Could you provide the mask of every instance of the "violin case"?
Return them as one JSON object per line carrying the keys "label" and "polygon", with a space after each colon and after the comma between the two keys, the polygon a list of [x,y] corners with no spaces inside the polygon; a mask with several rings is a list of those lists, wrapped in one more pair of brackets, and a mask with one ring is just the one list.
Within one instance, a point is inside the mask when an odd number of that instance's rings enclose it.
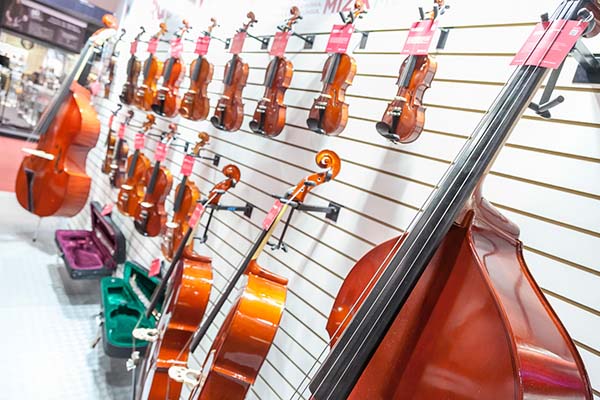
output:
{"label": "violin case", "polygon": [[102,216],[102,206],[97,202],[91,202],[91,222],[92,230],[57,230],[55,234],[55,240],[70,276],[74,279],[90,279],[112,275],[118,264],[125,262],[125,238],[110,216]]}
{"label": "violin case", "polygon": [[[160,279],[154,277],[148,278],[148,270],[133,262],[127,261],[124,266],[123,278],[111,277],[106,277],[101,280],[101,311],[103,318],[102,339],[104,351],[108,356],[122,358],[130,357],[133,349],[133,341],[132,332],[139,320],[139,328],[155,328],[156,320],[153,316],[145,319],[144,313],[154,290],[160,283]],[[143,353],[148,344],[144,341],[136,340],[135,350]],[[163,299],[161,298],[156,309],[160,312]],[[140,300],[140,296],[145,297]],[[136,287],[135,291],[132,284]]]}

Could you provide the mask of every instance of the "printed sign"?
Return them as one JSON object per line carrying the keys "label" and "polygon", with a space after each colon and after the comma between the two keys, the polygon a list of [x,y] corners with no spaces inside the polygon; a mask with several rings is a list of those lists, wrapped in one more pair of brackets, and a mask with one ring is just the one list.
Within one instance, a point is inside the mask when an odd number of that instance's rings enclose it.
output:
{"label": "printed sign", "polygon": [[346,52],[351,39],[352,34],[354,31],[354,26],[350,24],[345,25],[334,25],[331,32],[327,46],[326,51],[328,53],[344,53]]}
{"label": "printed sign", "polygon": [[135,150],[141,150],[144,148],[145,142],[145,137],[143,133],[139,132],[137,132],[135,137],[134,146]]}
{"label": "printed sign", "polygon": [[155,259],[153,259],[150,266],[148,274],[148,277],[152,277],[157,276],[160,272],[161,267],[161,263],[159,259],[157,258]]}
{"label": "printed sign", "polygon": [[276,200],[272,207],[266,216],[262,224],[262,226],[264,230],[268,230],[272,224],[283,207],[283,203],[280,202],[282,201]]}
{"label": "printed sign", "polygon": [[166,158],[167,151],[167,147],[166,144],[161,142],[162,143],[158,143],[158,144],[155,151],[155,160],[158,162],[163,162]]}
{"label": "printed sign", "polygon": [[409,31],[408,36],[401,54],[412,55],[427,55],[432,41],[437,28],[437,21],[431,20],[424,20],[413,23]]}
{"label": "printed sign", "polygon": [[130,49],[130,54],[135,55],[137,51],[138,42],[137,40],[133,40],[135,41],[131,42]]}
{"label": "printed sign", "polygon": [[148,43],[147,50],[148,53],[151,54],[155,54],[157,50],[159,40],[156,38],[151,38]]}
{"label": "printed sign", "polygon": [[291,36],[291,32],[277,32],[275,35],[272,46],[270,52],[271,56],[279,57],[283,57],[285,53],[289,39]]}
{"label": "printed sign", "polygon": [[101,215],[104,216],[111,214],[114,206],[114,203],[107,203],[103,208],[101,211]]}
{"label": "printed sign", "polygon": [[183,51],[183,42],[181,38],[172,38],[170,42],[170,57],[176,58],[180,57]]}
{"label": "printed sign", "polygon": [[125,123],[121,123],[119,127],[118,134],[118,138],[120,139],[124,139],[125,137],[126,126]]}
{"label": "printed sign", "polygon": [[193,168],[195,160],[195,157],[194,157],[190,155],[185,155],[185,156],[182,163],[181,170],[181,174],[187,177],[191,175]]}
{"label": "printed sign", "polygon": [[205,209],[205,207],[200,203],[198,203],[192,214],[189,219],[188,223],[191,228],[194,229],[198,223]]}
{"label": "printed sign", "polygon": [[233,37],[230,49],[230,53],[233,54],[240,54],[242,51],[243,46],[246,36],[246,32],[238,32]]}
{"label": "printed sign", "polygon": [[195,54],[202,56],[206,55],[208,52],[209,47],[211,39],[211,37],[209,36],[202,36],[197,39],[196,43]]}

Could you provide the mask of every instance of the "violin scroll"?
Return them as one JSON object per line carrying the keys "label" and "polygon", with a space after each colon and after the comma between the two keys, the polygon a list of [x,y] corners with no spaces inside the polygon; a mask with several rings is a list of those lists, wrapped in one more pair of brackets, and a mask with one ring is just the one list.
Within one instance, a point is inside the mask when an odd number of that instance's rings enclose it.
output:
{"label": "violin scroll", "polygon": [[341,161],[338,155],[333,150],[322,150],[316,155],[315,160],[317,165],[322,168],[327,168],[327,171],[312,174],[305,178],[295,187],[288,192],[288,196],[292,196],[295,195],[292,200],[302,203],[309,192],[316,187],[322,184],[332,180],[338,175],[341,169]]}
{"label": "violin scroll", "polygon": [[194,149],[194,155],[197,156],[199,155],[201,149],[208,144],[210,140],[210,136],[205,132],[200,132],[198,135],[198,141],[195,146]]}
{"label": "violin scroll", "polygon": [[590,0],[586,6],[587,11],[592,14],[591,19],[590,26],[587,31],[583,37],[590,38],[594,37],[600,33],[600,0]]}
{"label": "violin scroll", "polygon": [[240,181],[241,175],[240,171],[238,167],[232,164],[227,164],[222,170],[222,172],[227,178],[214,186],[211,190],[208,196],[209,200],[207,204],[214,205],[218,205],[223,194],[225,194],[230,188],[234,187]]}
{"label": "violin scroll", "polygon": [[102,18],[102,22],[106,28],[111,29],[117,29],[118,27],[118,21],[116,17],[112,14],[105,14]]}
{"label": "violin scroll", "polygon": [[248,11],[247,18],[250,20],[245,24],[244,24],[242,29],[241,31],[245,32],[256,23],[258,22],[258,21],[255,16],[255,15],[251,10],[249,13]]}
{"label": "violin scroll", "polygon": [[292,6],[290,10],[291,15],[292,15],[286,22],[286,28],[288,31],[291,30],[292,26],[298,22],[298,20],[302,19],[303,17],[301,16],[300,9],[296,6]]}
{"label": "violin scroll", "polygon": [[217,21],[215,18],[211,18],[211,24],[207,29],[208,36],[210,36],[215,27],[217,27],[218,26]]}

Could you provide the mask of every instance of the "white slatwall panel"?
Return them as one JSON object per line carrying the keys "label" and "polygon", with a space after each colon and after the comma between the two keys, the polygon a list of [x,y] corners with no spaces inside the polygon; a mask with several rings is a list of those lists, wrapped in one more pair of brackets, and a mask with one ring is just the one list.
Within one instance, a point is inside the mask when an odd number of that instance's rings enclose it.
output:
{"label": "white slatwall panel", "polygon": [[[215,286],[210,299],[214,302],[260,230],[260,224],[272,203],[271,193],[281,193],[315,168],[314,153],[327,147],[335,151],[343,158],[342,171],[336,180],[316,189],[307,201],[312,204],[340,203],[345,206],[336,225],[318,215],[297,213],[287,234],[288,253],[265,251],[260,261],[263,266],[290,279],[286,310],[272,350],[248,399],[288,399],[327,344],[326,320],[337,291],[352,265],[373,246],[402,232],[427,197],[511,73],[510,59],[530,32],[538,14],[555,9],[556,1],[523,2],[508,0],[489,13],[482,12],[479,1],[461,0],[440,22],[451,29],[446,48],[436,53],[440,67],[432,87],[426,94],[426,130],[415,144],[390,146],[373,129],[395,91],[398,69],[403,57],[397,54],[417,13],[415,1],[370,0],[373,9],[358,25],[358,29],[371,30],[366,50],[354,49],[359,72],[347,94],[351,115],[346,130],[338,137],[320,137],[305,129],[307,110],[321,86],[320,77],[328,31],[338,15],[308,15],[297,25],[298,32],[317,33],[315,48],[303,51],[303,41],[292,37],[288,50],[296,71],[286,98],[288,106],[288,128],[278,138],[266,139],[249,134],[248,123],[263,90],[262,83],[269,56],[256,42],[248,38],[242,58],[251,66],[248,88],[244,91],[246,119],[240,133],[218,132],[207,122],[195,123],[177,118],[182,136],[192,140],[200,129],[208,131],[212,139],[207,155],[220,154],[223,158],[220,168],[199,162],[193,176],[204,194],[222,178],[219,169],[230,161],[242,170],[242,182],[222,201],[241,205],[247,200],[257,205],[251,220],[226,211],[216,214],[207,245],[196,250],[213,257]],[[527,264],[574,339],[585,362],[595,390],[595,398],[600,398],[600,309],[600,268],[596,251],[600,246],[600,100],[600,85],[571,83],[576,64],[570,57],[556,91],[567,100],[553,111],[553,120],[545,121],[530,112],[522,119],[486,180],[485,195],[509,218],[520,226]],[[97,105],[104,127],[98,147],[90,153],[87,169],[94,181],[90,198],[102,202],[114,201],[117,195],[100,172],[107,120],[123,84],[129,44],[124,44],[111,100],[97,99]],[[250,5],[240,1],[225,8],[217,0],[205,0],[200,10],[190,10],[183,0],[168,3],[168,7],[190,16],[193,26],[204,27],[212,15],[222,24],[216,35],[229,38],[244,19]],[[128,239],[128,257],[145,265],[160,254],[159,242],[136,234],[132,222],[115,212],[114,217]],[[251,5],[259,20],[253,33],[270,36],[293,2],[270,0]],[[208,57],[215,66],[214,82],[209,86],[213,106],[222,88],[223,68],[229,57],[219,42],[213,41]],[[140,23],[151,29],[150,1],[135,0],[124,25],[133,35]],[[200,365],[231,303],[228,304],[192,359],[192,366]],[[343,7],[347,1],[301,0],[297,4],[313,11]],[[172,150],[166,163],[175,173],[179,171],[182,153]],[[90,224],[87,210],[71,220],[72,228]],[[184,56],[188,63],[193,59],[193,45],[188,42]],[[595,52],[600,51],[600,38],[586,41]],[[156,142],[149,139],[147,155],[151,155]],[[142,112],[136,112],[136,124],[145,120]],[[159,56],[167,57],[166,46],[160,45]],[[160,128],[168,124],[160,119]]]}

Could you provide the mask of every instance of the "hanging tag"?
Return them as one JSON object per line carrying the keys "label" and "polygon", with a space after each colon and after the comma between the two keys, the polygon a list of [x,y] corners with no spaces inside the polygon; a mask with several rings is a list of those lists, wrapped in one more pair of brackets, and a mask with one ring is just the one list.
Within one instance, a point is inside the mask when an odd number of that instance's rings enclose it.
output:
{"label": "hanging tag", "polygon": [[269,55],[277,57],[283,57],[285,53],[289,39],[291,35],[291,32],[276,32],[271,49]]}
{"label": "hanging tag", "polygon": [[350,24],[344,25],[334,25],[330,34],[330,35],[326,50],[327,53],[344,53],[346,52],[351,39],[351,37],[354,31],[354,26]]}
{"label": "hanging tag", "polygon": [[108,125],[109,129],[112,129],[112,127],[115,116],[116,115],[112,114],[111,115],[109,118]]}
{"label": "hanging tag", "polygon": [[143,133],[139,132],[137,132],[135,137],[134,146],[135,150],[141,150],[144,148],[145,142],[145,136]]}
{"label": "hanging tag", "polygon": [[189,219],[188,223],[191,228],[194,229],[198,223],[205,209],[204,205],[200,203],[198,203]]}
{"label": "hanging tag", "polygon": [[157,258],[152,260],[149,270],[148,275],[149,278],[156,276],[160,273],[161,265],[160,260]]}
{"label": "hanging tag", "polygon": [[91,92],[93,96],[95,96],[100,92],[101,88],[101,84],[99,80],[95,80],[88,86],[90,91]]}
{"label": "hanging tag", "polygon": [[130,49],[130,53],[131,55],[135,55],[137,51],[138,42],[137,40],[133,40],[135,41],[131,42]]}
{"label": "hanging tag", "polygon": [[126,125],[125,123],[121,123],[119,127],[118,134],[118,138],[120,139],[124,139],[125,137]]}
{"label": "hanging tag", "polygon": [[193,168],[195,160],[195,157],[194,157],[190,155],[185,155],[182,163],[181,170],[181,174],[187,177],[191,175]]}
{"label": "hanging tag", "polygon": [[161,142],[162,143],[158,143],[158,144],[155,151],[155,160],[159,162],[163,162],[166,158],[167,148],[166,144]]}
{"label": "hanging tag", "polygon": [[147,50],[148,53],[151,54],[155,54],[157,50],[159,40],[156,38],[151,38],[148,43]]}
{"label": "hanging tag", "polygon": [[170,56],[174,58],[179,58],[181,55],[183,51],[183,42],[181,38],[172,38],[170,42]]}
{"label": "hanging tag", "polygon": [[107,203],[103,208],[101,211],[101,215],[104,216],[111,214],[114,206],[114,203]]}
{"label": "hanging tag", "polygon": [[262,224],[262,226],[264,230],[268,230],[272,224],[283,207],[283,202],[282,204],[280,200],[276,200],[275,202],[266,216]]}
{"label": "hanging tag", "polygon": [[230,53],[233,54],[240,54],[242,51],[243,46],[246,36],[246,32],[238,32],[233,37],[230,49]]}
{"label": "hanging tag", "polygon": [[401,54],[412,55],[425,55],[429,54],[429,49],[437,28],[438,22],[433,20],[424,20],[413,23],[409,31],[409,33]]}
{"label": "hanging tag", "polygon": [[196,42],[195,54],[202,56],[206,55],[208,53],[208,49],[210,44],[211,37],[209,36],[203,36],[198,38]]}

